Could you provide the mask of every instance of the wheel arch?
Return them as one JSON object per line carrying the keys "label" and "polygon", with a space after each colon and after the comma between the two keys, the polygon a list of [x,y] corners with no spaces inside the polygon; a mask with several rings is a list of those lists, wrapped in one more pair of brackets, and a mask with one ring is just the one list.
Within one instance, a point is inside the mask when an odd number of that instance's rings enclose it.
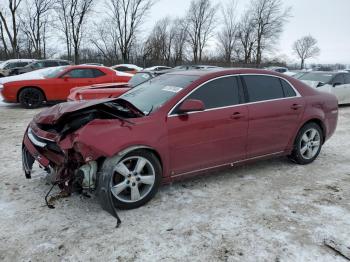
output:
{"label": "wheel arch", "polygon": [[143,145],[134,145],[136,146],[131,146],[118,152],[117,155],[121,157],[121,158],[127,154],[134,151],[139,150],[144,150],[148,151],[152,153],[156,156],[160,163],[163,169],[163,162],[161,157],[158,151],[155,149],[149,146]]}
{"label": "wheel arch", "polygon": [[46,95],[42,88],[41,88],[37,86],[24,86],[20,88],[17,93],[16,97],[16,101],[19,102],[19,98],[20,94],[24,89],[29,88],[37,89],[38,90],[43,94],[45,102],[47,100]]}
{"label": "wheel arch", "polygon": [[317,118],[312,118],[304,122],[302,126],[299,129],[299,130],[307,124],[311,123],[315,123],[316,124],[321,128],[322,132],[322,143],[325,143],[326,137],[326,131],[327,133],[326,127],[324,123],[321,119]]}

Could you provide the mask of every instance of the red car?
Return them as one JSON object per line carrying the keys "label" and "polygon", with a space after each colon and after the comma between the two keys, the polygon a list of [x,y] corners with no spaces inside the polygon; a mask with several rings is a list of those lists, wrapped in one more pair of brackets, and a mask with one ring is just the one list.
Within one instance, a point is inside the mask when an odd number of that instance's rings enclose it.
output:
{"label": "red car", "polygon": [[314,161],[319,154],[322,146],[332,135],[336,129],[338,114],[338,104],[334,95],[317,91],[296,79],[271,71],[248,69],[219,69],[214,71],[180,71],[159,76],[136,87],[116,99],[95,100],[63,103],[45,110],[38,114],[29,125],[25,133],[23,143],[23,166],[27,179],[31,176],[32,165],[35,160],[42,166],[53,173],[61,189],[69,193],[75,188],[96,188],[103,207],[110,212],[116,207],[126,209],[138,207],[150,200],[156,193],[161,182],[165,183],[193,175],[222,168],[232,167],[255,160],[287,155],[297,164],[308,164]]}
{"label": "red car", "polygon": [[35,108],[41,106],[43,102],[60,101],[66,100],[72,88],[94,84],[116,82],[128,82],[132,75],[116,71],[107,67],[83,65],[77,66],[65,66],[45,69],[30,73],[12,77],[9,82],[4,82],[2,89],[2,95],[5,101],[8,102],[21,103],[22,106],[28,108]]}
{"label": "red car", "polygon": [[167,72],[163,70],[164,71],[140,71],[134,74],[127,83],[114,83],[98,84],[90,86],[79,88],[73,88],[68,96],[67,101],[87,100],[96,99],[118,97],[132,88],[157,76]]}
{"label": "red car", "polygon": [[107,98],[113,98],[118,97],[131,89],[130,85],[127,84],[129,83],[107,83],[105,84],[97,84],[89,86],[76,88],[71,89],[70,93],[67,98],[67,101],[76,101],[87,100]]}

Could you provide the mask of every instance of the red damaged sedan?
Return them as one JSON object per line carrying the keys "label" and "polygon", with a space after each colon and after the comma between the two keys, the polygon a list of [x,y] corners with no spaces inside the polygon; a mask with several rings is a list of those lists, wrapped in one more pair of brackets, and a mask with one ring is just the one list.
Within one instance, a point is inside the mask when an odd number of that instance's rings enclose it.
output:
{"label": "red damaged sedan", "polygon": [[104,208],[112,213],[115,208],[130,209],[143,205],[155,195],[161,183],[165,183],[193,175],[222,168],[233,167],[254,160],[286,155],[299,164],[309,164],[317,158],[323,145],[332,135],[336,129],[338,114],[338,103],[334,95],[320,92],[295,79],[274,72],[250,69],[219,69],[214,71],[180,71],[159,76],[132,89],[118,98],[64,103],[52,107],[38,114],[29,125],[23,139],[23,167],[27,178],[31,178],[32,162],[37,161],[54,176],[62,191],[70,193],[77,188],[83,190],[95,188]]}
{"label": "red damaged sedan", "polygon": [[9,80],[2,85],[2,95],[5,101],[8,102],[21,103],[22,106],[26,108],[35,108],[40,106],[45,102],[58,101],[62,101],[66,100],[72,88],[95,84],[104,83],[128,82],[132,75],[116,71],[110,68],[100,66],[80,65],[78,66],[65,66],[46,69],[17,76],[10,77]]}

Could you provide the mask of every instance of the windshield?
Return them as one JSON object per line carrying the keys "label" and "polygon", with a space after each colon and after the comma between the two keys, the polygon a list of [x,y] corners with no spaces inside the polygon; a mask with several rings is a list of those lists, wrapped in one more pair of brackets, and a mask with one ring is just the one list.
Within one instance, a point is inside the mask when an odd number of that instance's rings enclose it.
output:
{"label": "windshield", "polygon": [[142,83],[147,81],[147,80],[151,79],[151,75],[147,73],[137,73],[127,82],[132,86],[130,87],[134,87]]}
{"label": "windshield", "polygon": [[121,96],[119,97],[125,100],[132,104],[146,115],[155,110],[159,108],[166,102],[174,96],[184,88],[189,85],[198,78],[198,76],[182,75],[168,75],[166,74],[152,79],[148,81],[137,86]]}
{"label": "windshield", "polygon": [[311,73],[306,73],[297,78],[300,80],[315,81],[316,81],[324,83],[328,83],[334,76],[334,74],[330,73],[323,73],[309,72]]}
{"label": "windshield", "polygon": [[67,66],[58,66],[60,67],[55,67],[44,69],[41,73],[44,78],[54,78],[56,77],[65,70]]}

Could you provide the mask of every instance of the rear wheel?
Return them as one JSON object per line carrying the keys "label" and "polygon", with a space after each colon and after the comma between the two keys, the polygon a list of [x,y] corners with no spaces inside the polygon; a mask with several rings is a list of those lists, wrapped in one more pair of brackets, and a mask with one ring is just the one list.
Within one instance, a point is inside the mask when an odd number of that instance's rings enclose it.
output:
{"label": "rear wheel", "polygon": [[44,97],[43,93],[39,90],[35,88],[26,88],[22,90],[19,95],[19,101],[24,108],[36,108],[42,105],[43,101],[44,101]]}
{"label": "rear wheel", "polygon": [[302,127],[299,131],[294,144],[294,149],[290,157],[294,161],[299,164],[308,164],[312,162],[316,159],[320,152],[322,146],[323,140],[323,134],[322,130],[318,124],[314,123],[308,123]]}

